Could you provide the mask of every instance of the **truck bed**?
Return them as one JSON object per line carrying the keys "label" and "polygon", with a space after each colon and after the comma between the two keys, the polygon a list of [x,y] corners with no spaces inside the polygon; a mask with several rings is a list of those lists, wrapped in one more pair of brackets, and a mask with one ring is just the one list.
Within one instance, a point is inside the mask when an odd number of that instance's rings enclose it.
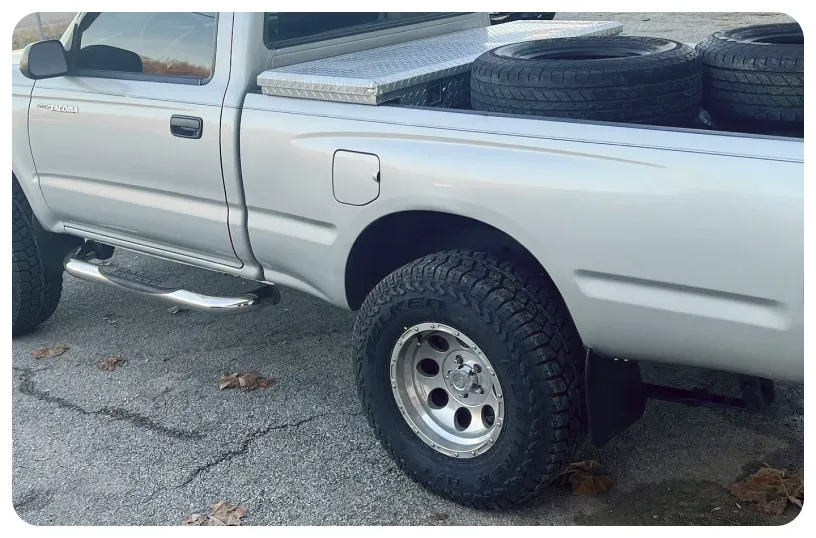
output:
{"label": "truck bed", "polygon": [[401,104],[424,105],[433,103],[423,91],[428,82],[454,80],[452,95],[443,96],[445,105],[454,108],[461,101],[469,101],[468,77],[472,64],[479,55],[498,46],[519,42],[564,37],[613,35],[622,31],[622,25],[616,22],[548,21],[518,21],[500,25],[466,30],[322,59],[264,71],[258,77],[258,84],[266,95],[374,105],[397,101]]}

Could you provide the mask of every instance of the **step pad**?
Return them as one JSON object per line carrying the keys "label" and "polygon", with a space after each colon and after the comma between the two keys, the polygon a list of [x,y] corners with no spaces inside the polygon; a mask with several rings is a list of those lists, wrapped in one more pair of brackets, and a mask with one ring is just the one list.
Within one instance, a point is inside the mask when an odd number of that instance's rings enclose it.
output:
{"label": "step pad", "polygon": [[159,278],[155,276],[126,268],[110,266],[101,266],[98,271],[111,281],[123,287],[130,288],[143,293],[170,293],[178,290],[182,288],[180,285],[170,280]]}

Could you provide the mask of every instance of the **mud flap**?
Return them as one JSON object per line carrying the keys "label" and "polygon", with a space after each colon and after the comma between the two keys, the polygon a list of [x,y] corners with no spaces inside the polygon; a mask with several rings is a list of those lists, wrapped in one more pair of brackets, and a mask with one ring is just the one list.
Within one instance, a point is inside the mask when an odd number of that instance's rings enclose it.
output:
{"label": "mud flap", "polygon": [[73,249],[83,244],[84,239],[78,237],[50,232],[44,229],[35,216],[33,219],[33,226],[35,238],[41,257],[41,262],[46,272],[55,274],[63,272],[63,265],[65,256]]}
{"label": "mud flap", "polygon": [[646,396],[638,363],[623,359],[614,359],[599,356],[589,349],[586,357],[585,384],[590,441],[597,446],[601,446],[641,418],[645,409]]}
{"label": "mud flap", "polygon": [[741,397],[713,394],[701,388],[686,389],[647,383],[643,383],[638,362],[630,360],[603,357],[587,350],[585,374],[586,401],[590,439],[594,445],[601,446],[641,418],[644,412],[646,400],[651,399],[693,406],[735,409],[754,413],[766,410],[774,401],[774,386],[771,380],[757,377],[741,375],[739,379]]}

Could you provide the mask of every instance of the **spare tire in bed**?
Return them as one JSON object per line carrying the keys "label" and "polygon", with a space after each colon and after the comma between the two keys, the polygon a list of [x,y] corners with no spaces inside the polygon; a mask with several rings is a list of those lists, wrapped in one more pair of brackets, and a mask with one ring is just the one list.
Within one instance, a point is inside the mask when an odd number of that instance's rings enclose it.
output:
{"label": "spare tire in bed", "polygon": [[692,125],[700,109],[702,85],[701,65],[696,52],[690,47],[678,42],[659,38],[624,36],[604,36],[549,39],[506,45],[487,52],[476,59],[472,68],[471,95],[473,109],[482,111],[603,121],[664,125]]}
{"label": "spare tire in bed", "polygon": [[802,125],[804,117],[804,55],[803,32],[797,23],[758,25],[714,33],[696,46],[703,65],[703,106],[716,120],[762,122],[773,124]]}

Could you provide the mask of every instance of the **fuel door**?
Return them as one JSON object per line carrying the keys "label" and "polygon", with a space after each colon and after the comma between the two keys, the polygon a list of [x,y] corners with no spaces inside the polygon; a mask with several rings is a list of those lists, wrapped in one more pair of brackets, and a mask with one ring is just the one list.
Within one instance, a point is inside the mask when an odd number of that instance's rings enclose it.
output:
{"label": "fuel door", "polygon": [[334,153],[333,164],[333,190],[335,199],[340,203],[357,206],[365,205],[373,201],[379,196],[380,188],[380,163],[377,155],[343,150],[339,150]]}

